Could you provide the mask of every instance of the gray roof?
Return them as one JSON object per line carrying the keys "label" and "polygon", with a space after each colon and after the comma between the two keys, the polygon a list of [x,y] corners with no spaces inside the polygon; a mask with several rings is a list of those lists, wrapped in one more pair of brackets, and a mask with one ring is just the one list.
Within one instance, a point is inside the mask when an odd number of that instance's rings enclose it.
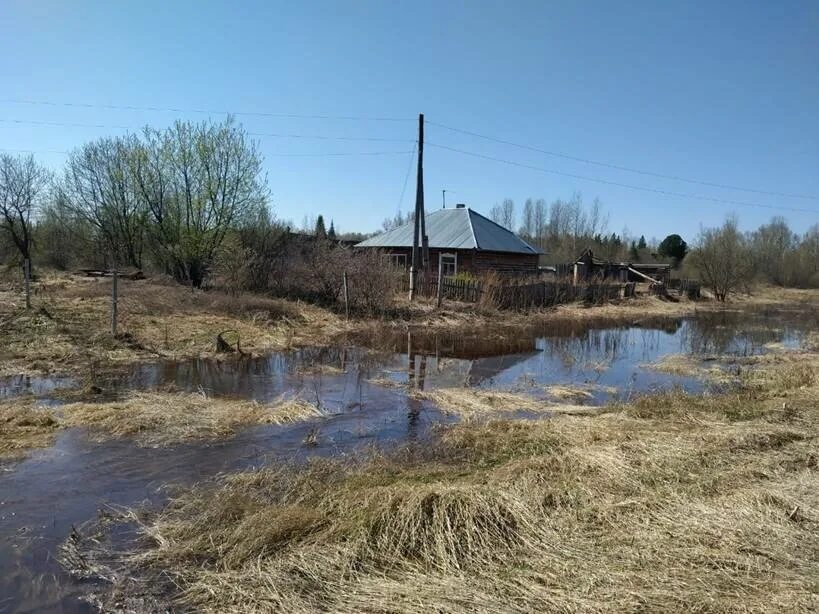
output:
{"label": "gray roof", "polygon": [[[440,209],[426,215],[426,231],[430,248],[445,249],[474,249],[489,251],[528,254],[542,254],[542,250],[528,244],[512,232],[469,208],[457,208],[453,209]],[[398,247],[413,247],[414,222],[409,223],[378,235],[359,243],[357,247],[391,248]]]}

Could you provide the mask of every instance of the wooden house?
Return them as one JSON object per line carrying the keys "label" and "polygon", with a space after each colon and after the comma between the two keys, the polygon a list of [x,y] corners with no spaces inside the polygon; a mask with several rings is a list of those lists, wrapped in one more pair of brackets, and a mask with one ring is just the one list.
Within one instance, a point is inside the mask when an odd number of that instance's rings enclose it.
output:
{"label": "wooden house", "polygon": [[[430,262],[428,269],[435,276],[441,267],[444,277],[454,277],[460,273],[479,274],[491,272],[507,275],[538,274],[538,260],[541,250],[526,243],[514,233],[464,205],[460,204],[453,209],[440,209],[426,215],[425,220]],[[414,230],[413,221],[378,235],[357,244],[357,249],[378,249],[389,255],[395,267],[409,268],[411,262]]]}

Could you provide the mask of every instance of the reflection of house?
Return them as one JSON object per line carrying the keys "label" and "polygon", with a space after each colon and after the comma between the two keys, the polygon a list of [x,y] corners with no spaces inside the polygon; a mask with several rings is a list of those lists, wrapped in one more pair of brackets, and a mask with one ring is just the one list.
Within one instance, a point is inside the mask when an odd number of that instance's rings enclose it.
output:
{"label": "reflection of house", "polygon": [[[454,276],[461,272],[478,273],[493,271],[500,273],[538,273],[538,257],[542,252],[519,238],[511,231],[499,225],[464,205],[457,205],[456,209],[440,209],[426,215],[425,220],[430,258],[430,271],[436,276],[439,266],[443,269],[444,276]],[[384,250],[397,266],[408,267],[410,263],[415,223],[411,222],[366,240],[358,244],[357,248],[374,248]]]}
{"label": "reflection of house", "polygon": [[481,343],[480,339],[465,337],[445,337],[409,334],[406,338],[406,350],[408,361],[409,384],[413,387],[424,388],[427,375],[427,357],[436,359],[439,370],[444,359],[453,359],[465,369],[458,369],[461,376],[459,384],[475,385],[499,375],[516,365],[522,363],[539,354],[540,350],[536,349],[535,338],[527,336],[498,342],[492,341]]}
{"label": "reflection of house", "polygon": [[591,249],[586,249],[574,263],[573,272],[575,283],[597,279],[610,279],[622,282],[656,282],[667,284],[670,277],[671,265],[664,263],[635,263],[606,261],[595,257]]}
{"label": "reflection of house", "polygon": [[541,351],[534,351],[527,353],[495,356],[476,359],[472,361],[467,376],[467,385],[476,385],[488,380],[492,379],[515,366],[524,363],[534,357],[539,355]]}

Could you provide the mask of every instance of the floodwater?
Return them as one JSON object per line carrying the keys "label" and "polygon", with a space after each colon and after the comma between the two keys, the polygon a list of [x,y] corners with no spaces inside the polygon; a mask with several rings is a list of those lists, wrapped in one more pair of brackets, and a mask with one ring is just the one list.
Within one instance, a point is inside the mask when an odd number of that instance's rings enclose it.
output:
{"label": "floodwater", "polygon": [[[270,463],[298,460],[314,455],[344,456],[371,444],[388,445],[423,440],[431,424],[450,420],[429,403],[408,396],[405,389],[463,386],[512,390],[542,396],[550,385],[584,385],[593,395],[587,402],[597,404],[634,394],[677,386],[696,392],[708,385],[698,379],[667,375],[644,367],[666,355],[683,353],[706,357],[725,354],[750,355],[766,351],[770,344],[798,347],[805,333],[816,328],[816,315],[805,317],[790,314],[762,312],[753,314],[723,313],[646,325],[600,327],[587,323],[523,330],[511,337],[495,338],[486,334],[428,335],[417,333],[350,339],[332,348],[309,348],[257,358],[204,359],[137,365],[127,372],[99,381],[104,399],[135,389],[169,388],[268,401],[284,396],[299,396],[317,404],[327,417],[289,425],[250,427],[232,438],[153,449],[140,448],[127,439],[94,444],[79,430],[62,431],[52,447],[36,451],[19,463],[0,466],[0,612],[91,611],[80,597],[94,588],[93,584],[72,579],[55,560],[57,549],[75,526],[94,518],[104,507],[161,503],[170,484],[191,484],[215,475]],[[0,397],[32,393],[48,404],[55,390],[75,384],[70,379],[0,378]],[[317,444],[307,447],[303,441],[318,432]]]}

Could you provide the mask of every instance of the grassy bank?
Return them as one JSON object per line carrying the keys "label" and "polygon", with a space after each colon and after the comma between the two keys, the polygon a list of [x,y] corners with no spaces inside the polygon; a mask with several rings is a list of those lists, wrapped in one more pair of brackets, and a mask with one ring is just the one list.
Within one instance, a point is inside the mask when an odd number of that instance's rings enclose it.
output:
{"label": "grassy bank", "polygon": [[249,295],[234,297],[220,292],[192,290],[165,279],[133,281],[125,279],[119,281],[119,337],[111,336],[111,280],[62,275],[43,276],[37,283],[32,310],[26,310],[21,292],[7,285],[0,293],[0,376],[24,373],[71,373],[86,375],[89,370],[111,368],[139,361],[212,355],[216,353],[216,335],[225,332],[224,337],[234,348],[238,340],[242,352],[257,354],[294,347],[323,343],[346,329],[345,321],[332,312],[306,304]]}
{"label": "grassy bank", "polygon": [[[691,314],[698,310],[718,310],[727,308],[709,301],[667,300],[644,296],[607,305],[589,306],[574,304],[528,313],[504,312],[448,301],[438,310],[428,298],[409,304],[403,295],[396,298],[388,318],[359,319],[348,322],[333,311],[299,302],[245,294],[237,297],[217,291],[192,290],[162,277],[145,280],[120,279],[118,336],[114,338],[110,333],[111,281],[66,274],[43,273],[34,285],[33,310],[26,310],[19,280],[0,282],[0,375],[56,373],[86,376],[101,369],[113,369],[135,362],[163,358],[178,359],[216,354],[216,336],[221,333],[230,344],[254,355],[301,346],[334,344],[344,332],[378,337],[385,330],[413,328],[427,332],[479,330],[488,338],[518,335],[521,329],[552,323],[594,320],[599,324],[659,320]],[[727,306],[731,309],[781,305],[801,306],[819,303],[819,291],[765,290]]]}
{"label": "grassy bank", "polygon": [[805,352],[761,359],[743,374],[741,387],[726,395],[699,396],[671,393],[642,398],[629,405],[614,405],[596,416],[559,415],[547,420],[471,422],[444,429],[432,442],[352,461],[315,461],[306,468],[273,468],[237,474],[181,492],[158,514],[137,515],[145,538],[144,548],[116,560],[116,577],[141,579],[119,582],[112,600],[169,598],[174,607],[213,612],[463,612],[601,611],[804,612],[818,607],[819,485],[816,450],[819,421],[819,355]]}

